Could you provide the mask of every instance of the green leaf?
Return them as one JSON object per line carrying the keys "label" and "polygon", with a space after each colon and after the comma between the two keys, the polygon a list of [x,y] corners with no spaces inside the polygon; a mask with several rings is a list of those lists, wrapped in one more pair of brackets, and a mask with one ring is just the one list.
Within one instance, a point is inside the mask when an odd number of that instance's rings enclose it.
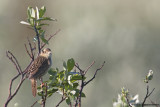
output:
{"label": "green leaf", "polygon": [[64,60],[63,65],[64,70],[68,69],[67,68],[67,65],[65,61]]}
{"label": "green leaf", "polygon": [[62,72],[59,72],[59,76],[60,80],[63,80],[64,78],[64,71],[60,71]]}
{"label": "green leaf", "polygon": [[49,41],[44,38],[45,37],[40,37],[42,41],[46,44],[50,44],[47,42]]}
{"label": "green leaf", "polygon": [[79,84],[77,83],[73,83],[73,88],[77,88]]}
{"label": "green leaf", "polygon": [[66,103],[69,105],[71,102],[70,98],[68,96],[66,99]]}
{"label": "green leaf", "polygon": [[52,21],[56,21],[58,20],[48,17],[42,17],[40,18],[36,21],[41,21],[45,20]]}
{"label": "green leaf", "polygon": [[29,20],[31,18],[35,18],[35,11],[32,7],[28,7],[27,12]]}
{"label": "green leaf", "polygon": [[82,91],[81,96],[82,97],[86,97],[86,96]]}
{"label": "green leaf", "polygon": [[42,34],[41,32],[41,37],[43,37],[44,39],[45,31],[41,30]]}
{"label": "green leaf", "polygon": [[56,89],[53,87],[47,90],[47,92],[48,94],[53,93],[54,93],[59,90],[57,89]]}
{"label": "green leaf", "polygon": [[72,58],[68,60],[67,63],[68,72],[70,72],[73,68],[75,66],[75,62],[73,58]]}
{"label": "green leaf", "polygon": [[55,76],[57,73],[52,67],[48,72],[50,75]]}
{"label": "green leaf", "polygon": [[42,18],[44,14],[46,11],[46,7],[44,6],[43,5],[39,11],[39,18]]}
{"label": "green leaf", "polygon": [[35,10],[32,8],[31,18],[35,18]]}
{"label": "green leaf", "polygon": [[49,24],[41,24],[38,26],[44,26],[45,25],[49,26]]}
{"label": "green leaf", "polygon": [[53,93],[49,93],[48,95],[47,93],[47,97],[51,97]]}
{"label": "green leaf", "polygon": [[29,22],[31,26],[34,26],[34,19],[30,18],[28,18],[28,22]]}
{"label": "green leaf", "polygon": [[37,86],[37,90],[40,91],[41,89],[40,85],[38,88]]}
{"label": "green leaf", "polygon": [[36,93],[40,96],[42,96],[42,93],[40,92]]}
{"label": "green leaf", "polygon": [[24,21],[22,21],[19,23],[27,25],[31,25],[31,24]]}
{"label": "green leaf", "polygon": [[32,7],[28,7],[27,12],[28,18],[31,18],[32,11]]}
{"label": "green leaf", "polygon": [[72,79],[70,80],[72,83],[78,80],[82,80],[82,76],[80,75],[74,75],[70,78]]}
{"label": "green leaf", "polygon": [[75,92],[74,96],[78,97],[79,95],[80,90],[79,89],[75,89],[76,93]]}
{"label": "green leaf", "polygon": [[37,6],[36,8],[36,12],[37,16],[36,14],[38,20],[39,18],[39,11]]}
{"label": "green leaf", "polygon": [[36,26],[36,28],[38,31],[41,30],[41,26]]}

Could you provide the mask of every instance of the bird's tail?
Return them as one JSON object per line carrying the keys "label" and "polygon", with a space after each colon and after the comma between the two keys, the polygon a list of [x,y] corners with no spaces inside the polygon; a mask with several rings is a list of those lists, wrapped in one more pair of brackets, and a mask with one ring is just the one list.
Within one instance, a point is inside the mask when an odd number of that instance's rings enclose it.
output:
{"label": "bird's tail", "polygon": [[32,90],[32,94],[35,98],[37,91],[36,80],[34,79],[30,79],[31,81]]}

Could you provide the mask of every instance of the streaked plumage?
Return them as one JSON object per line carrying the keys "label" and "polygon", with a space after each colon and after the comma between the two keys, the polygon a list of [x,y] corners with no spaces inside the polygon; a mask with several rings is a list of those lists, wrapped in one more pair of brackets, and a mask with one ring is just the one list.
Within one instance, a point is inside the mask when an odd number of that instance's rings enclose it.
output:
{"label": "streaked plumage", "polygon": [[46,74],[52,63],[51,57],[52,55],[51,50],[48,48],[44,48],[46,49],[43,49],[39,56],[36,58],[30,66],[28,70],[26,76],[27,74],[27,76],[31,81],[32,89],[32,93],[35,98],[37,91],[36,81],[37,82],[36,80],[40,78],[44,75]]}

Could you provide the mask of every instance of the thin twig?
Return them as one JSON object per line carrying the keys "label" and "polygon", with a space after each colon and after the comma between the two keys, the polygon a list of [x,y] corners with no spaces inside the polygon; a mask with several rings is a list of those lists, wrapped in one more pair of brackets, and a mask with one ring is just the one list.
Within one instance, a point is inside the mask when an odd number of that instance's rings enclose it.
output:
{"label": "thin twig", "polygon": [[41,50],[40,46],[41,48],[40,44],[41,45],[40,43],[40,39],[38,31],[36,27],[36,22],[34,25],[34,30],[35,30],[38,43],[38,52],[40,55]]}
{"label": "thin twig", "polygon": [[46,86],[45,92],[45,94],[44,99],[46,103],[47,93],[48,87],[47,83],[45,83],[45,88]]}
{"label": "thin twig", "polygon": [[84,84],[84,87],[86,85],[94,79],[98,71],[102,69],[105,63],[105,61],[104,61],[101,67],[96,70],[93,77]]}
{"label": "thin twig", "polygon": [[29,39],[30,38],[26,38],[28,39],[28,43],[30,47],[31,55],[32,60],[34,60],[34,55],[33,51],[37,48],[35,47],[33,48],[31,43]]}
{"label": "thin twig", "polygon": [[157,104],[154,102],[149,98],[149,100],[150,100],[152,104],[156,105],[156,107],[158,107],[160,104]]}
{"label": "thin twig", "polygon": [[26,51],[30,58],[32,59],[32,57],[28,50],[27,45],[26,47],[26,43],[25,45],[24,43]]}
{"label": "thin twig", "polygon": [[[19,90],[21,86],[25,79],[23,75],[24,74],[18,74],[18,75],[14,77],[11,81],[9,91],[9,95],[7,101],[5,102],[4,107],[7,107],[8,104],[17,93]],[[12,85],[13,81],[20,75],[21,75],[20,83],[18,84],[16,89],[15,90],[13,94],[11,94]]]}
{"label": "thin twig", "polygon": [[142,104],[142,107],[144,107],[144,105],[148,97],[152,94],[155,89],[154,87],[150,93],[149,92],[149,86],[147,84],[147,92]]}
{"label": "thin twig", "polygon": [[21,74],[17,74],[13,79],[11,79],[9,87],[9,94],[8,99],[11,97],[12,93],[11,91],[12,87],[13,81],[19,77],[20,75]]}
{"label": "thin twig", "polygon": [[127,94],[125,97],[129,106],[130,107],[132,107],[132,105],[131,105],[127,96]]}
{"label": "thin twig", "polygon": [[153,106],[158,107],[160,104],[145,104],[142,106],[142,104],[131,104],[139,107],[140,106],[141,107],[148,106]]}
{"label": "thin twig", "polygon": [[[49,40],[60,32],[60,29],[58,29],[54,34],[49,37],[47,41],[49,41]],[[43,46],[42,44],[40,49],[42,49],[46,44],[47,43],[43,43]]]}
{"label": "thin twig", "polygon": [[77,62],[75,65],[75,66],[79,71],[82,78],[80,87],[79,96],[76,98],[75,105],[73,106],[77,107],[77,105],[80,107],[81,107],[81,98],[84,87],[90,82],[94,79],[98,71],[101,70],[105,63],[105,60],[101,67],[96,70],[94,76],[89,80],[85,83],[84,80],[84,78],[87,72],[92,66],[95,62],[94,60],[91,64],[91,65],[88,66],[86,70],[82,70],[79,66]]}
{"label": "thin twig", "polygon": [[56,106],[56,107],[60,107],[59,106],[66,98],[67,97],[62,97],[62,98]]}
{"label": "thin twig", "polygon": [[41,98],[42,100],[41,107],[45,107],[45,100],[44,96],[43,87],[44,86],[42,77],[40,78],[41,84],[41,88],[42,92],[41,90],[42,97]]}
{"label": "thin twig", "polygon": [[[17,60],[13,54],[9,51],[8,52],[7,50],[6,55],[11,61],[15,66],[17,70],[18,73],[22,73],[21,67],[20,66]],[[9,56],[10,53],[11,56]]]}
{"label": "thin twig", "polygon": [[38,102],[36,101],[31,105],[31,107],[35,107],[33,106]]}
{"label": "thin twig", "polygon": [[63,89],[63,94],[61,99],[56,106],[57,107],[67,98],[64,94],[64,87]]}
{"label": "thin twig", "polygon": [[92,67],[95,62],[96,61],[93,61],[90,66],[88,66],[84,73],[86,74],[88,70]]}

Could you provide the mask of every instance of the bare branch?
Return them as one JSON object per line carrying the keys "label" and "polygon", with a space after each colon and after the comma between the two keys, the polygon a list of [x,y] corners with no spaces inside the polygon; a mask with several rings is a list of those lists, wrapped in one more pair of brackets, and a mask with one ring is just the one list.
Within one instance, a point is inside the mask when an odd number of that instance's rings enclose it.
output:
{"label": "bare branch", "polygon": [[96,70],[93,77],[84,84],[84,87],[86,85],[94,79],[98,71],[102,69],[105,63],[105,61],[104,61],[101,67]]}
{"label": "bare branch", "polygon": [[56,106],[57,107],[67,98],[64,94],[64,87],[63,89],[63,94],[61,99]]}
{"label": "bare branch", "polygon": [[149,86],[147,84],[147,92],[142,104],[142,107],[144,107],[144,105],[148,97],[152,94],[155,89],[156,88],[152,89],[152,90],[149,94]]}
{"label": "bare branch", "polygon": [[66,98],[67,97],[62,97],[62,98],[56,106],[56,107],[60,107],[59,106]]}
{"label": "bare branch", "polygon": [[40,44],[41,46],[39,34],[37,29],[36,26],[36,22],[34,25],[34,30],[35,30],[38,43],[38,53],[40,54],[41,49],[40,46],[41,48]]}
{"label": "bare branch", "polygon": [[[21,67],[20,66],[17,60],[13,54],[9,51],[8,52],[7,50],[6,55],[11,61],[15,66],[17,70],[18,73],[22,73]],[[10,57],[9,55],[10,53]]]}
{"label": "bare branch", "polygon": [[36,49],[35,45],[34,48],[33,48],[31,43],[29,39],[30,38],[26,38],[28,39],[28,43],[30,47],[31,54],[30,54],[33,61],[34,59],[34,53],[32,52]]}
{"label": "bare branch", "polygon": [[132,105],[131,105],[127,96],[125,96],[126,99],[129,106],[130,107],[132,107]]}
{"label": "bare branch", "polygon": [[86,71],[85,69],[85,74],[86,74],[88,70],[92,67],[95,62],[94,60],[89,67],[87,67]]}
{"label": "bare branch", "polygon": [[[30,63],[22,73],[22,71],[20,66],[15,56],[9,51],[8,52],[7,50],[6,55],[11,61],[15,66],[17,70],[18,74],[14,77],[11,79],[9,86],[9,94],[7,100],[4,105],[4,107],[7,107],[8,103],[12,100],[15,95],[16,95],[20,88],[25,79],[26,79],[25,76],[24,76],[28,68],[32,62],[32,60]],[[12,94],[12,87],[14,80],[16,80],[20,75],[21,77],[20,81],[17,86],[17,87]]]}
{"label": "bare branch", "polygon": [[29,52],[27,48],[26,44],[24,44],[25,46],[26,51],[30,58],[32,59],[32,56]]}
{"label": "bare branch", "polygon": [[19,77],[20,75],[21,74],[17,74],[13,79],[11,79],[9,87],[9,94],[8,98],[11,97],[12,92],[11,92],[13,81]]}
{"label": "bare branch", "polygon": [[36,101],[31,105],[31,107],[35,107],[33,106],[38,102]]}
{"label": "bare branch", "polygon": [[81,72],[79,73],[84,75],[84,70],[82,70],[79,66],[77,62],[75,65],[75,67]]}
{"label": "bare branch", "polygon": [[[49,40],[60,32],[60,29],[58,29],[54,34],[49,37],[47,41],[49,41]],[[43,43],[43,46],[42,44],[40,49],[45,48],[43,47],[47,44]]]}
{"label": "bare branch", "polygon": [[[6,102],[5,101],[4,107],[7,107],[8,104],[17,93],[19,90],[21,86],[25,79],[23,74],[17,74],[11,81],[10,83],[9,90],[9,95]],[[21,78],[19,84],[18,84],[16,89],[15,90],[13,94],[11,93],[12,85],[13,81],[19,77],[21,75]]]}
{"label": "bare branch", "polygon": [[138,106],[142,107],[147,106],[151,107],[152,106],[159,107],[160,105],[160,104],[145,104],[142,106],[141,106],[142,104],[132,104]]}
{"label": "bare branch", "polygon": [[75,65],[75,67],[79,70],[80,74],[82,77],[80,89],[79,95],[76,100],[75,103],[75,105],[73,106],[77,107],[77,105],[80,107],[81,107],[81,98],[82,92],[85,86],[94,79],[98,71],[101,70],[105,63],[105,60],[101,67],[96,70],[94,76],[89,80],[85,83],[84,80],[84,78],[87,72],[92,66],[95,62],[94,60],[91,64],[91,65],[88,66],[86,70],[82,70],[79,66],[77,62]]}

